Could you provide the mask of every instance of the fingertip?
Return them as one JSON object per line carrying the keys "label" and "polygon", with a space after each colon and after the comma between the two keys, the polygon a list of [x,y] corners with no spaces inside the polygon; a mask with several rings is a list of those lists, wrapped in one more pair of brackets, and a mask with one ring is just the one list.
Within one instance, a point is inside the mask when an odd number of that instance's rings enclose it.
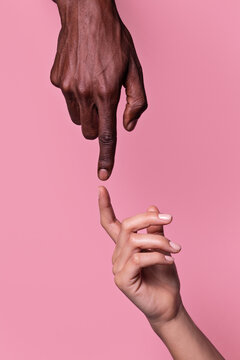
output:
{"label": "fingertip", "polygon": [[98,198],[100,199],[104,191],[105,190],[107,189],[103,186],[98,186]]}
{"label": "fingertip", "polygon": [[183,247],[179,244],[175,243],[171,241],[169,241],[169,244],[174,251],[175,252],[180,252],[182,248]]}
{"label": "fingertip", "polygon": [[136,126],[138,120],[132,120],[126,124],[125,129],[130,132],[134,130]]}
{"label": "fingertip", "polygon": [[170,219],[168,223],[169,224],[173,221],[173,217],[174,216],[170,215]]}
{"label": "fingertip", "polygon": [[100,208],[104,208],[108,204],[110,203],[110,196],[108,191],[106,187],[104,186],[98,186],[98,196],[99,204]]}
{"label": "fingertip", "polygon": [[168,263],[173,264],[175,260],[172,256],[165,255],[165,259]]}
{"label": "fingertip", "polygon": [[99,169],[98,172],[98,176],[100,180],[105,181],[109,179],[110,175],[111,175],[109,171],[105,169]]}
{"label": "fingertip", "polygon": [[100,195],[106,195],[104,194],[109,195],[108,191],[106,187],[102,185],[100,185],[99,187],[98,185],[98,190]]}

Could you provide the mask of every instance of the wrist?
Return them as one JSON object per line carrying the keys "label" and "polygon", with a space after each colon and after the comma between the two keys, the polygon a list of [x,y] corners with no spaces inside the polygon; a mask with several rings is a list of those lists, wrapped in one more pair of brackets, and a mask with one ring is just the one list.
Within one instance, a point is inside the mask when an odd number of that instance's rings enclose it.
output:
{"label": "wrist", "polygon": [[119,16],[115,2],[115,0],[54,0],[57,4],[60,14],[63,27],[64,26],[74,26],[75,23],[83,23],[83,25],[88,27],[88,30],[91,30],[90,24],[88,24],[88,18],[91,23],[102,22],[105,18],[104,22],[119,20]]}
{"label": "wrist", "polygon": [[214,346],[196,325],[187,312],[182,303],[176,316],[172,319],[168,321],[164,322],[156,322],[150,323],[155,333],[159,336],[170,352],[173,358],[173,359],[198,360],[214,360],[212,359],[221,360],[225,360],[222,356]]}
{"label": "wrist", "polygon": [[187,312],[183,305],[181,299],[176,309],[171,313],[171,315],[159,318],[148,318],[148,320],[152,328],[157,335],[161,337],[164,335],[165,329],[167,330],[168,329],[175,326],[176,325],[188,316]]}
{"label": "wrist", "polygon": [[77,3],[84,6],[89,5],[107,6],[116,6],[115,0],[51,0],[54,1],[56,3],[58,3],[60,5],[72,5]]}

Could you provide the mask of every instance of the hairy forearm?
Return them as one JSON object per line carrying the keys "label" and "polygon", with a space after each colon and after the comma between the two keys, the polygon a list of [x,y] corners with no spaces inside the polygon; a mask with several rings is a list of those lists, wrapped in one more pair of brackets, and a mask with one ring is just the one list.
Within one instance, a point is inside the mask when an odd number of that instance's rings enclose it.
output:
{"label": "hairy forearm", "polygon": [[174,360],[225,360],[222,356],[207,338],[198,328],[192,320],[183,306],[182,305],[177,317],[167,323],[163,324],[157,323],[150,323],[153,329],[156,333],[162,340],[165,344],[169,350]]}

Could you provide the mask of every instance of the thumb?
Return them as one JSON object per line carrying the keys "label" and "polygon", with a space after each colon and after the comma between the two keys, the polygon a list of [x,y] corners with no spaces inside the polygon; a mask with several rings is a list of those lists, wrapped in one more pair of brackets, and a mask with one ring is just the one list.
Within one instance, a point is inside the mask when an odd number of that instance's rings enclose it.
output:
{"label": "thumb", "polygon": [[131,131],[136,127],[137,122],[141,115],[147,108],[147,102],[145,90],[144,86],[142,69],[138,59],[134,60],[132,57],[129,61],[129,67],[127,77],[124,85],[126,89],[127,102],[123,117],[123,125],[127,131]]}

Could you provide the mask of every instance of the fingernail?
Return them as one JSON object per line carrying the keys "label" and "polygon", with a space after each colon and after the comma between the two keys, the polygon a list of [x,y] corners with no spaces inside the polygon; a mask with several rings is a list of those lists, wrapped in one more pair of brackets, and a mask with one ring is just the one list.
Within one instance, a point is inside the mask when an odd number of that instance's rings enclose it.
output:
{"label": "fingernail", "polygon": [[127,130],[130,131],[131,131],[135,128],[137,121],[138,120],[132,120],[127,126]]}
{"label": "fingernail", "polygon": [[167,221],[171,220],[172,216],[168,214],[160,214],[162,213],[158,214],[158,217],[162,220]]}
{"label": "fingernail", "polygon": [[174,262],[174,258],[170,256],[165,255],[165,258],[168,262],[173,263]]}
{"label": "fingernail", "polygon": [[181,249],[181,245],[178,244],[171,241],[169,241],[170,246],[175,250],[179,251]]}
{"label": "fingernail", "polygon": [[109,176],[109,174],[107,170],[105,169],[100,169],[98,173],[99,179],[103,181],[107,180]]}

